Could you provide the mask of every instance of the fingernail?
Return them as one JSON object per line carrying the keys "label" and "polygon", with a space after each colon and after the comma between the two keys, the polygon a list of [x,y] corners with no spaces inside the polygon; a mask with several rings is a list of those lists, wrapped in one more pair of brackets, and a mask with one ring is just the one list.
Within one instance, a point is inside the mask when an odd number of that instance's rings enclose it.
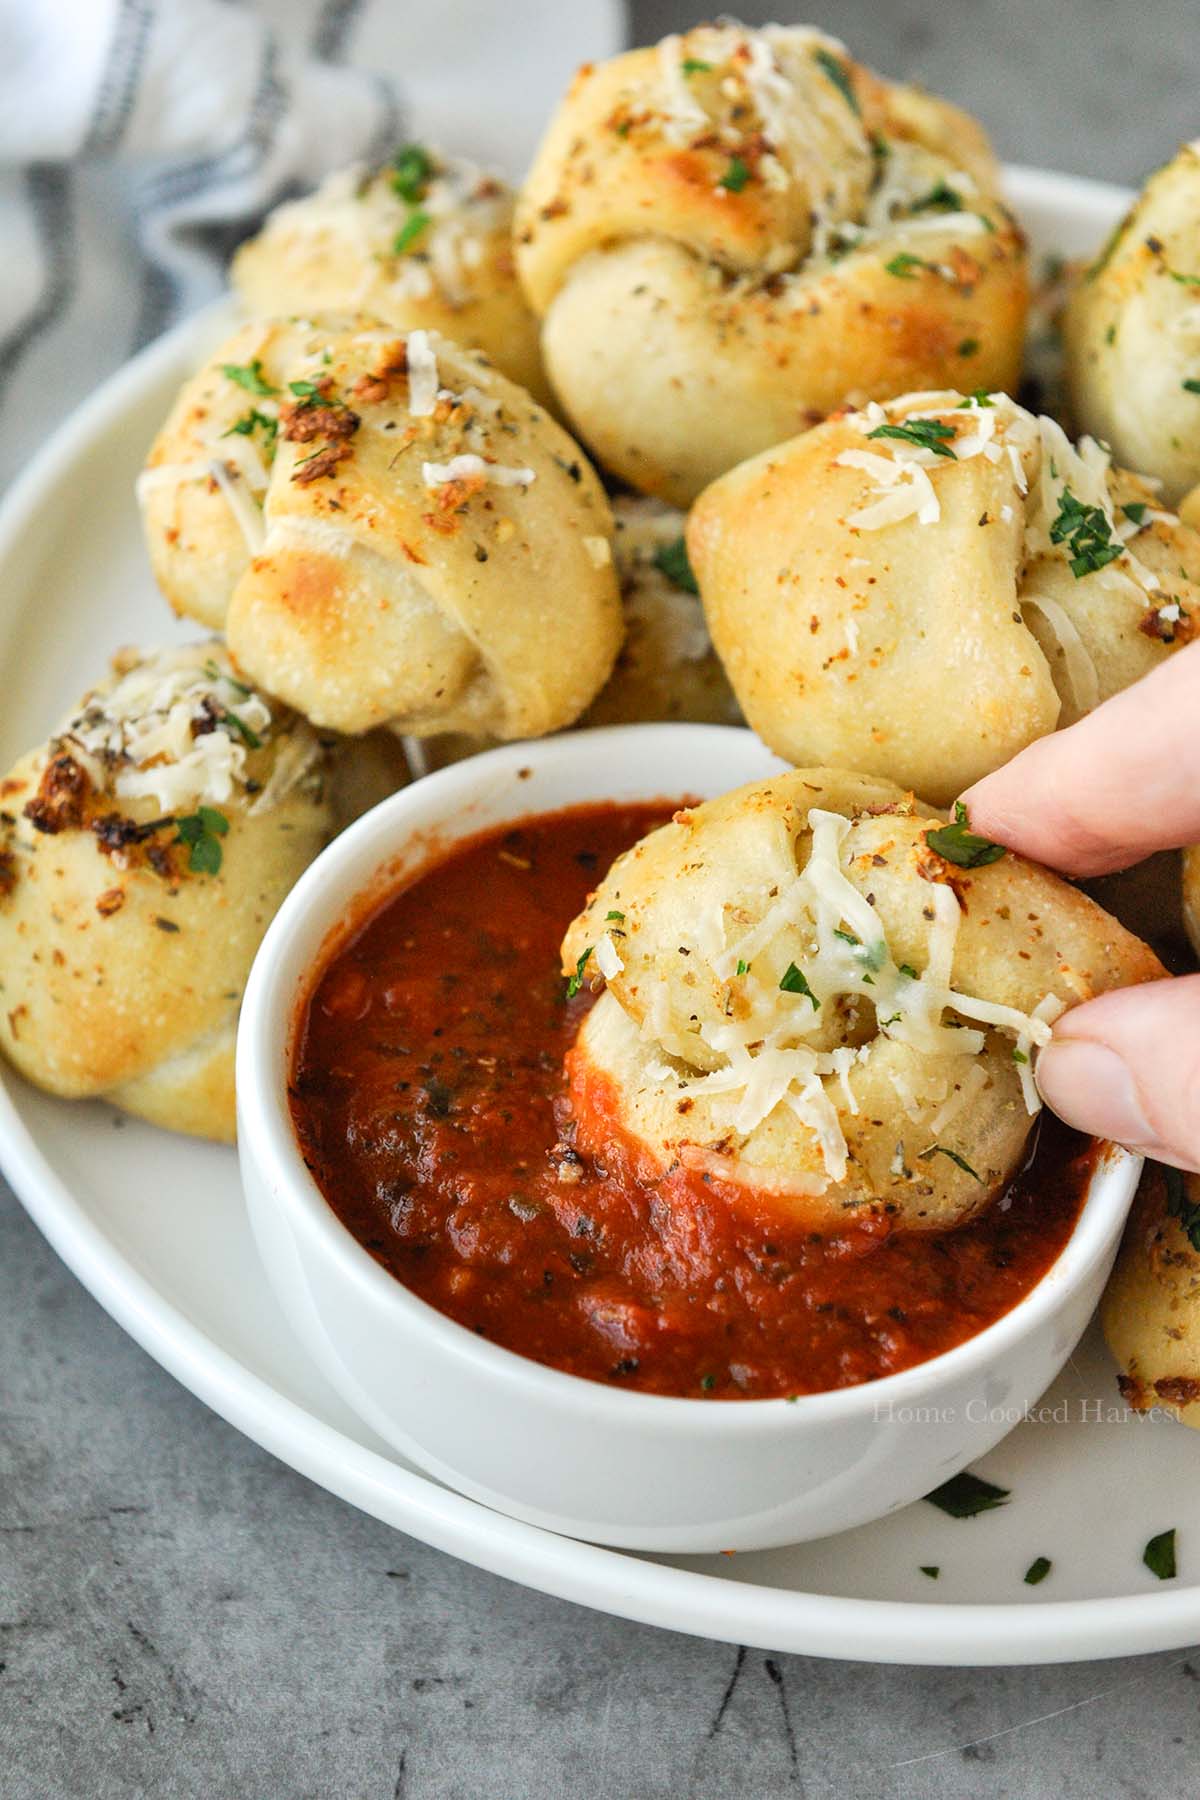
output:
{"label": "fingernail", "polygon": [[1119,1056],[1103,1045],[1082,1038],[1052,1041],[1041,1053],[1036,1064],[1036,1083],[1048,1106],[1079,1130],[1154,1154],[1164,1148],[1143,1112],[1131,1072]]}

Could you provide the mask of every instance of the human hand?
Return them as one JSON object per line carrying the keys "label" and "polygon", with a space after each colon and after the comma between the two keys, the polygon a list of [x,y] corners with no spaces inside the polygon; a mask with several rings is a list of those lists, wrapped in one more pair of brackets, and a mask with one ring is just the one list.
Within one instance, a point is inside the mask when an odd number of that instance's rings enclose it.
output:
{"label": "human hand", "polygon": [[[1092,876],[1128,867],[1154,852],[1200,841],[1200,642],[1177,655],[1065,731],[1040,739],[962,795],[973,830],[1068,875]],[[1200,974],[1110,992],[1065,1014],[1037,1062],[1037,1083],[1047,1104],[1077,1129],[1122,1143],[1177,1168],[1200,1170]]]}

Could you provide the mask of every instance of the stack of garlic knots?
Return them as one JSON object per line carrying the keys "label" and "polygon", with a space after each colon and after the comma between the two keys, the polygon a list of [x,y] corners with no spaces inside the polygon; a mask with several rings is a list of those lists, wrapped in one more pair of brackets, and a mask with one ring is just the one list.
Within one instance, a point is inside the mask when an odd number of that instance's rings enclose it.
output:
{"label": "stack of garlic knots", "polygon": [[4,1005],[0,1010],[0,1047],[17,1068],[40,1087],[69,1098],[103,1097],[125,1110],[179,1131],[231,1141],[234,1136],[234,1042],[240,998],[258,945],[279,903],[334,830],[329,754],[305,722],[238,678],[220,643],[207,642],[169,650],[121,653],[108,677],[88,692],[50,740],[19,760],[3,784],[5,810],[0,816],[0,952]]}
{"label": "stack of garlic knots", "polygon": [[513,193],[504,181],[469,161],[410,143],[379,169],[353,167],[333,173],[314,193],[275,208],[258,234],[238,249],[230,271],[234,289],[250,314],[266,318],[319,312],[367,314],[400,330],[436,330],[463,346],[483,350],[501,371],[543,401],[548,398],[538,347],[538,325],[518,285],[512,248]]}
{"label": "stack of garlic knots", "polygon": [[563,971],[606,986],[579,1032],[568,1063],[580,1142],[597,1153],[613,1135],[634,1140],[660,1171],[681,1163],[754,1196],[809,1228],[827,1231],[866,1221],[876,1228],[946,1229],[979,1212],[1016,1173],[1038,1104],[1030,1061],[1059,1012],[1102,991],[1162,974],[1155,955],[1087,898],[1040,867],[985,847],[891,783],[832,769],[798,769],[684,811],[617,860],[563,940]]}
{"label": "stack of garlic knots", "polygon": [[749,29],[730,24],[703,27],[580,71],[546,134],[517,207],[518,273],[543,324],[542,349],[550,381],[574,424],[605,466],[640,490],[686,505],[716,475],[852,398],[880,397],[931,384],[1015,385],[1027,298],[1023,240],[999,196],[998,170],[977,124],[944,102],[882,80],[851,59],[841,45],[808,27]]}
{"label": "stack of garlic knots", "polygon": [[833,761],[896,780],[943,804],[1038,737],[1071,722],[1140,677],[1193,637],[1200,619],[1200,535],[1159,503],[1153,485],[1113,465],[1106,449],[1091,439],[1074,446],[1053,419],[1036,417],[1000,393],[929,392],[849,411],[735,469],[708,489],[690,513],[688,544],[715,644],[748,720],[771,747],[793,762]]}
{"label": "stack of garlic knots", "polygon": [[223,629],[237,666],[321,727],[356,734],[382,724],[416,736],[454,730],[509,739],[552,731],[577,719],[609,675],[621,641],[621,602],[613,564],[611,511],[597,477],[570,436],[521,389],[496,372],[482,356],[420,330],[402,334],[364,320],[258,321],[243,328],[184,389],[154,445],[138,485],[148,546],[159,584],[177,611]]}

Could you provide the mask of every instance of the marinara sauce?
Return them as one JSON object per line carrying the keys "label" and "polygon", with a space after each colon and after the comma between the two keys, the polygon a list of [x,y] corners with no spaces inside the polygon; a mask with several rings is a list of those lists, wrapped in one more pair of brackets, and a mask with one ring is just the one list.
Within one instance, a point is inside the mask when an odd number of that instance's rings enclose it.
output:
{"label": "marinara sauce", "polygon": [[1093,1157],[1090,1143],[1046,1116],[1035,1156],[1004,1197],[975,1222],[943,1234],[854,1230],[828,1238],[788,1225],[744,1194],[682,1169],[644,1181],[631,1148],[614,1138],[599,1158],[576,1150],[563,1061],[592,998],[586,989],[570,1000],[559,972],[559,941],[612,858],[671,815],[674,807],[600,805],[541,816],[463,843],[376,909],[320,970],[300,1020],[291,1091],[292,1116],[309,1167],[340,1221],[390,1273],[429,1303],[492,1342],[579,1376],[656,1393],[723,1399],[790,1395],[844,1387],[896,1372],[956,1345],[999,1317],[1032,1288],[1061,1251],[1075,1224]]}

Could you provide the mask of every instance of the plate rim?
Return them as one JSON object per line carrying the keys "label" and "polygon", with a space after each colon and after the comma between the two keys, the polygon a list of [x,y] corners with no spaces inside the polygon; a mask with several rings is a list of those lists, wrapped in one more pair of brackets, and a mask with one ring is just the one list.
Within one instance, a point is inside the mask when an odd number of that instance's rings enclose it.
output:
{"label": "plate rim", "polygon": [[[185,1316],[117,1249],[46,1160],[11,1098],[7,1071],[0,1085],[0,1162],[23,1208],[77,1279],[141,1348],[223,1419],[298,1472],[385,1523],[481,1568],[552,1596],[650,1625],[768,1650],[881,1663],[952,1666],[1024,1665],[1179,1649],[1200,1638],[1200,1583],[1166,1591],[1062,1601],[930,1602],[831,1595],[746,1582],[577,1541],[507,1517],[406,1468],[323,1422],[251,1370]],[[62,468],[106,429],[190,340],[210,332],[231,303],[224,295],[140,351],[67,417],[14,481],[0,506],[0,568],[53,490]],[[1130,190],[1090,178],[1009,165],[1005,182],[1016,207],[1099,208],[1111,212],[1130,203]]]}

